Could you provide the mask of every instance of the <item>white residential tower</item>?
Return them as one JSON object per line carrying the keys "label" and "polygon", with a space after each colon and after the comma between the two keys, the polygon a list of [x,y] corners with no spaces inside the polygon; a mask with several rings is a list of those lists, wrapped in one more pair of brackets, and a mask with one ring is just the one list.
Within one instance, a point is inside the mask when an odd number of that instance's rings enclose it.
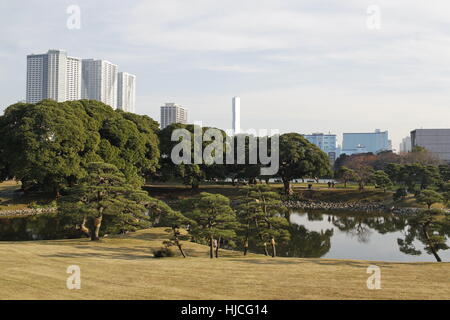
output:
{"label": "white residential tower", "polygon": [[68,57],[66,52],[62,50],[50,50],[44,54],[32,54],[27,56],[27,69],[26,92],[26,101],[30,103],[36,103],[44,99],[52,99],[60,102],[68,100],[77,100],[81,98],[81,59],[72,57]]}
{"label": "white residential tower", "polygon": [[118,66],[105,60],[83,59],[82,64],[82,99],[87,99],[100,101],[110,106],[115,110],[117,106],[118,70]]}
{"label": "white residential tower", "polygon": [[117,108],[124,111],[129,112],[135,112],[135,106],[136,84],[136,78],[134,75],[124,72],[118,72],[118,88],[117,92],[118,96],[117,101]]}

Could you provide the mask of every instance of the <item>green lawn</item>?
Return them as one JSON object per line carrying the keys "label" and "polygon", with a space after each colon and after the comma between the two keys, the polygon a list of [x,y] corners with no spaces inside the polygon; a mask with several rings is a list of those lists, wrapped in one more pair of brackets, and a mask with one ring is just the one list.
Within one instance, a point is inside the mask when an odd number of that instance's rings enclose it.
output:
{"label": "green lawn", "polygon": [[[186,259],[179,257],[158,259],[152,258],[151,249],[160,247],[162,242],[167,236],[163,228],[154,228],[119,237],[106,238],[100,242],[94,243],[86,239],[24,242],[0,242],[0,299],[450,299],[450,263],[393,263],[324,259],[270,258],[259,255],[242,256],[240,252],[222,250],[223,258],[208,259],[208,247],[188,242],[184,244],[190,257]],[[66,285],[66,270],[69,265],[78,265],[81,269],[81,290],[67,290]],[[381,267],[381,290],[367,290],[366,281],[369,275],[365,272],[371,263]]]}

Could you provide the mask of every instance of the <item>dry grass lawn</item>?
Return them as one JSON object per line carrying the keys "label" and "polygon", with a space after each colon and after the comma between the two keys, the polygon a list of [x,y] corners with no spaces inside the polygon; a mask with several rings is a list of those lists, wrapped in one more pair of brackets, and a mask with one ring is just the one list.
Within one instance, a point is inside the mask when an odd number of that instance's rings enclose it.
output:
{"label": "dry grass lawn", "polygon": [[[180,257],[158,259],[152,258],[151,248],[159,248],[166,235],[163,227],[137,232],[128,236],[107,238],[97,243],[92,243],[86,239],[24,242],[0,242],[0,299],[450,299],[450,263],[395,263],[318,259],[278,258],[273,259],[258,255],[243,256],[237,252],[222,250],[223,258],[209,260],[207,247],[192,243],[184,243],[190,258],[184,259]],[[381,290],[368,290],[366,284],[368,276],[366,269],[372,263],[382,268]],[[78,265],[81,269],[81,290],[70,290],[66,289],[67,269],[68,265]]]}

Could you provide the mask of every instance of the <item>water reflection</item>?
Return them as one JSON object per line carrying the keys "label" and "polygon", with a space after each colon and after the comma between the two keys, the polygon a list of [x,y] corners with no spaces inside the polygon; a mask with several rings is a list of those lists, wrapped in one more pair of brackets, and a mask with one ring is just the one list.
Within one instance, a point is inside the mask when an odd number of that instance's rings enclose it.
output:
{"label": "water reflection", "polygon": [[[283,254],[287,256],[306,257],[317,257],[347,259],[397,261],[436,261],[433,253],[428,246],[422,232],[413,224],[414,220],[412,216],[388,214],[375,214],[348,212],[331,213],[327,212],[293,212],[290,216],[290,229],[292,237],[291,242],[284,247]],[[450,250],[444,251],[445,245],[440,248],[439,254],[443,261],[450,261]],[[440,235],[448,241],[450,235],[448,226],[440,229]]]}
{"label": "water reflection", "polygon": [[80,231],[73,229],[74,222],[70,221],[70,217],[61,217],[54,213],[48,213],[39,215],[22,217],[6,218],[0,218],[0,241],[13,241],[36,240],[60,239],[69,238],[76,238],[81,236]]}
{"label": "water reflection", "polygon": [[[389,214],[375,214],[348,212],[313,211],[315,212],[292,212],[289,216],[289,232],[292,238],[287,242],[278,244],[278,255],[288,257],[323,258],[394,261],[437,261],[437,256],[444,261],[450,261],[450,250],[445,250],[447,245],[439,245],[433,253],[424,235],[423,229],[412,216],[405,216]],[[70,217],[59,217],[55,214],[44,214],[37,216],[14,218],[0,218],[0,240],[12,241],[73,238],[82,236],[78,231],[74,229],[75,221],[69,221]],[[430,235],[443,238],[449,244],[450,228],[448,224],[431,230]],[[254,252],[263,253],[263,248],[257,246],[260,241],[249,239],[250,250]]]}

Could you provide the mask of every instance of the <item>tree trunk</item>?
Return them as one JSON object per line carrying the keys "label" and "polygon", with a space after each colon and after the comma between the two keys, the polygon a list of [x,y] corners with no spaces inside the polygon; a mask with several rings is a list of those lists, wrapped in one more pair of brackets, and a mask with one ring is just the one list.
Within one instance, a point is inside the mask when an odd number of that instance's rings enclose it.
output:
{"label": "tree trunk", "polygon": [[275,240],[272,236],[271,240],[272,252],[272,257],[276,257],[276,245]]}
{"label": "tree trunk", "polygon": [[91,234],[89,228],[86,227],[86,216],[84,216],[83,219],[82,223],[80,227],[80,230],[84,233],[89,237],[91,236]]}
{"label": "tree trunk", "polygon": [[218,238],[215,249],[215,257],[218,258],[219,256],[219,250],[221,238],[219,236],[219,240]]}
{"label": "tree trunk", "polygon": [[99,239],[99,233],[102,222],[102,215],[99,217],[94,219],[94,227],[92,231],[91,240],[92,241],[98,241]]}
{"label": "tree trunk", "polygon": [[255,219],[255,224],[258,235],[261,241],[262,243],[263,241],[265,255],[267,256],[269,255],[267,249],[267,245],[265,241],[264,241],[262,236],[260,232],[259,233],[259,228],[258,221],[259,220]]}
{"label": "tree trunk", "polygon": [[283,182],[284,188],[286,195],[291,195],[293,194],[293,190],[291,189],[290,180],[282,178]]}
{"label": "tree trunk", "polygon": [[269,256],[269,253],[267,247],[267,242],[264,242],[264,252],[266,256]]}
{"label": "tree trunk", "polygon": [[250,226],[250,222],[249,219],[247,225],[246,236],[244,242],[244,255],[245,257],[247,253],[248,251],[249,242],[248,244],[249,238],[249,232]]}
{"label": "tree trunk", "polygon": [[364,190],[364,184],[361,180],[359,183],[359,190]]}
{"label": "tree trunk", "polygon": [[429,237],[427,230],[428,223],[427,222],[424,226],[423,224],[423,232],[425,237],[427,241],[431,251],[437,261],[438,262],[442,262],[441,258],[440,257],[435,249],[433,244],[432,243],[430,238]]}
{"label": "tree trunk", "polygon": [[183,249],[182,250],[182,246],[180,242],[179,241],[178,236],[178,232],[175,227],[172,227],[174,238],[175,243],[177,246],[179,250],[183,257],[184,258],[186,258],[186,256]]}
{"label": "tree trunk", "polygon": [[210,257],[212,260],[213,256],[213,242],[214,240],[212,236],[210,236]]}
{"label": "tree trunk", "polygon": [[344,180],[344,188],[347,188],[347,182],[348,181]]}
{"label": "tree trunk", "polygon": [[59,185],[55,185],[53,189],[55,197],[58,198],[60,198],[61,194],[60,195],[60,190]]}

